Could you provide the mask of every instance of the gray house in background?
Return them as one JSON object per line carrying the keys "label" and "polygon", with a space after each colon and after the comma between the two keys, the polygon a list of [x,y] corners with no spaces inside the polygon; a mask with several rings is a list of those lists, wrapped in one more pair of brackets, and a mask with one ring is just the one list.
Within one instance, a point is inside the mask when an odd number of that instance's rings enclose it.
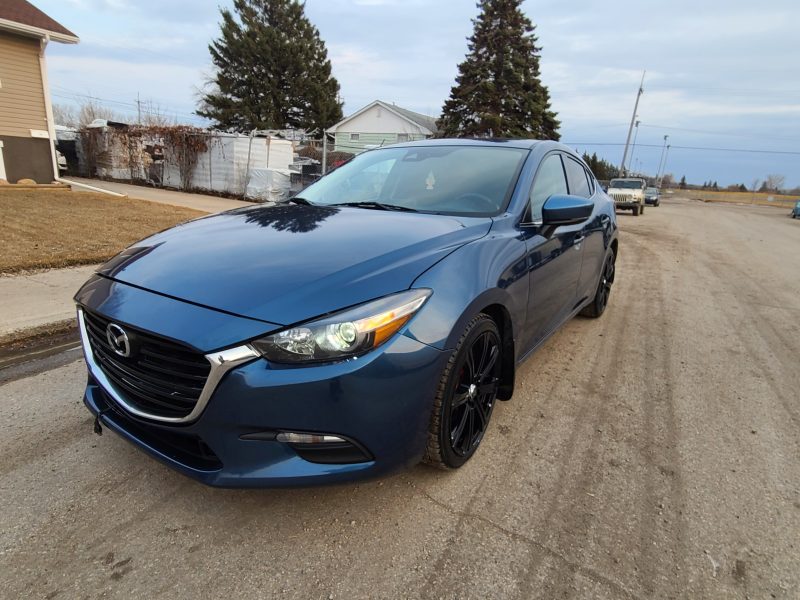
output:
{"label": "gray house in background", "polygon": [[335,141],[334,150],[353,153],[359,153],[367,149],[402,142],[425,139],[435,136],[437,132],[436,118],[417,113],[379,100],[368,105],[329,128],[326,133],[334,135]]}

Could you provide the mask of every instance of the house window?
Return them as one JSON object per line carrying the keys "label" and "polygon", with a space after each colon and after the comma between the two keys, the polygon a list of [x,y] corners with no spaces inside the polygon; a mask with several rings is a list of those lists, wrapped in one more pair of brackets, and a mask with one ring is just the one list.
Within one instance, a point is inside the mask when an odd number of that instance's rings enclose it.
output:
{"label": "house window", "polygon": [[397,137],[397,141],[400,142],[408,142],[409,140],[409,134],[405,133],[399,133]]}
{"label": "house window", "polygon": [[360,134],[358,133],[350,133],[350,141],[359,141],[360,139]]}

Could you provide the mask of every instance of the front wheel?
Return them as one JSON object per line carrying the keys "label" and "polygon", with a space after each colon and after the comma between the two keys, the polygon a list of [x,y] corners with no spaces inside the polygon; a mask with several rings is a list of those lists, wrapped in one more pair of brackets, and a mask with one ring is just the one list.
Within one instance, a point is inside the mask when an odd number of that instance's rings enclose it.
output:
{"label": "front wheel", "polygon": [[502,361],[502,346],[499,331],[493,320],[487,314],[479,314],[468,324],[442,374],[436,394],[428,432],[428,441],[424,461],[441,469],[454,469],[463,465],[475,453],[485,434],[496,400],[500,380]]}
{"label": "front wheel", "polygon": [[607,305],[615,275],[615,254],[612,249],[606,259],[597,289],[596,294],[592,301],[581,310],[581,315],[592,318],[597,318],[602,315]]}
{"label": "front wheel", "polygon": [[634,206],[632,209],[633,216],[639,216],[640,212],[639,206]]}

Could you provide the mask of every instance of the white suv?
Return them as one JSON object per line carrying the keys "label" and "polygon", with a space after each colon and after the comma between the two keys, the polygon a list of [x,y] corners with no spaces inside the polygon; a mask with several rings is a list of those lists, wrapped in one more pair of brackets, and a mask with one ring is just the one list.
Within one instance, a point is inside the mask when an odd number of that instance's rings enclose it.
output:
{"label": "white suv", "polygon": [[645,190],[647,186],[646,181],[640,178],[619,178],[610,180],[608,191],[608,195],[615,201],[616,208],[621,209],[632,209],[634,217],[643,214],[645,206]]}

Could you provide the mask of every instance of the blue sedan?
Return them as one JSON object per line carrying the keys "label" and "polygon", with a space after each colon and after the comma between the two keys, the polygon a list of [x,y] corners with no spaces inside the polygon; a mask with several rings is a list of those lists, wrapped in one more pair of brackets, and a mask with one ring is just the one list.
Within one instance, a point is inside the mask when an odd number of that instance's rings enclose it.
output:
{"label": "blue sedan", "polygon": [[95,416],[95,431],[112,430],[160,461],[207,484],[234,488],[325,484],[378,476],[424,461],[447,470],[460,467],[479,449],[497,401],[513,397],[516,367],[573,315],[599,317],[605,310],[613,282],[618,246],[615,208],[583,161],[566,146],[546,141],[435,140],[365,151],[284,204],[243,208],[189,222],[135,244],[103,266],[76,294],[79,324],[89,376],[83,401]]}

